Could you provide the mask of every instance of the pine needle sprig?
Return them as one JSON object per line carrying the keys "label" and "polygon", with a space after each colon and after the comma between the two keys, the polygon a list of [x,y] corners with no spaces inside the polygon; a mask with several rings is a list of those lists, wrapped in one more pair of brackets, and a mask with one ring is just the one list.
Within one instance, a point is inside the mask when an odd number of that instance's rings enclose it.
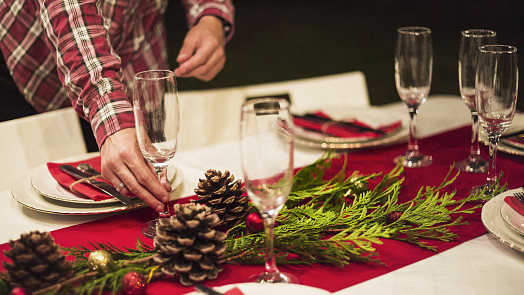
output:
{"label": "pine needle sprig", "polygon": [[[402,203],[398,199],[404,182],[402,165],[397,165],[388,174],[376,173],[362,176],[356,171],[346,178],[347,157],[340,169],[332,178],[326,178],[326,171],[332,168],[333,153],[327,153],[314,163],[301,169],[296,173],[288,202],[280,212],[276,221],[278,225],[275,229],[275,256],[278,263],[304,264],[319,263],[328,263],[340,266],[346,265],[353,261],[360,261],[381,263],[373,245],[381,244],[383,239],[393,239],[409,243],[428,250],[437,251],[435,247],[428,244],[429,240],[451,241],[457,238],[457,234],[449,230],[454,226],[467,224],[459,214],[471,214],[482,205],[474,203],[487,197],[477,194],[458,199],[455,191],[446,191],[449,186],[455,182],[460,173],[452,165],[439,185],[421,187],[414,197],[409,201]],[[229,231],[227,257],[229,263],[263,263],[265,247],[263,233],[250,234],[242,223]],[[373,189],[368,189],[368,182],[381,177]],[[499,193],[502,189],[496,184],[492,193]],[[391,220],[387,217],[391,215],[398,216]]]}

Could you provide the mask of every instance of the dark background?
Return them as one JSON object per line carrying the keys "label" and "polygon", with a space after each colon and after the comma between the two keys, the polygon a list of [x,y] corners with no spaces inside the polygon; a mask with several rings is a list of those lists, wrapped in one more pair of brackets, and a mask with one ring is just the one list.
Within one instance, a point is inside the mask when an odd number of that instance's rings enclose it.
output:
{"label": "dark background", "polygon": [[[364,1],[344,0],[325,0],[321,1],[303,0],[238,0],[233,2],[236,8],[236,33],[227,46],[227,60],[225,68],[213,81],[206,83],[191,79],[179,79],[180,90],[207,89],[288,80],[360,70],[365,73],[371,103],[375,105],[398,101],[394,79],[393,57],[396,28],[409,25],[428,26],[433,32],[434,61],[431,94],[459,94],[458,83],[458,46],[461,30],[475,28],[491,29],[497,31],[499,43],[524,48],[524,0],[368,0]],[[172,68],[176,65],[175,59],[187,29],[180,1],[170,0],[167,19],[169,52]],[[519,104],[519,109],[524,110],[523,97]],[[523,65],[524,57],[521,55],[519,64]]]}

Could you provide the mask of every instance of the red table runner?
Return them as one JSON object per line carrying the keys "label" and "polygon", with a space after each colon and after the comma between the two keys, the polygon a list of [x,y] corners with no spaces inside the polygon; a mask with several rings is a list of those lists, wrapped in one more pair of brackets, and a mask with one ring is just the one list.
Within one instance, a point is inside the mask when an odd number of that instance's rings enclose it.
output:
{"label": "red table runner", "polygon": [[[437,253],[398,241],[390,240],[383,240],[384,244],[375,246],[384,265],[367,264],[355,262],[343,268],[329,265],[315,264],[308,266],[297,266],[279,265],[280,270],[294,273],[303,284],[321,288],[333,292],[381,275],[436,254]],[[76,246],[89,246],[89,242],[109,243],[119,248],[123,246],[134,248],[143,223],[156,217],[154,211],[148,208],[144,208],[99,220],[62,229],[51,232],[57,243],[65,247]],[[413,197],[422,186],[436,186],[440,183],[453,163],[466,157],[469,151],[470,127],[464,127],[455,130],[420,140],[419,144],[422,152],[433,156],[433,164],[427,168],[404,169],[405,181],[400,197],[406,199]],[[368,150],[351,152],[348,157],[347,173],[357,170],[364,174],[382,171],[388,173],[394,166],[392,159],[406,150],[406,143]],[[430,241],[429,244],[436,246],[439,252],[446,250],[486,232],[480,218],[480,209],[474,214],[468,214],[464,216],[469,225],[457,226],[451,229],[460,236],[456,241],[450,242]],[[508,188],[515,188],[524,184],[524,173],[518,173],[524,169],[524,159],[499,152],[497,159],[497,171],[504,171],[502,183],[508,182]],[[263,265],[225,265],[217,280],[204,282],[209,286],[214,286],[245,282],[250,275],[263,271]],[[183,294],[194,289],[181,286],[177,279],[153,281],[147,288],[147,294]],[[461,173],[457,179],[449,189],[457,189],[457,196],[465,196],[471,187],[485,182],[486,174]],[[8,244],[2,244],[0,250],[8,249]],[[0,261],[8,260],[1,252]],[[342,161],[334,161],[334,166],[341,165]],[[142,238],[143,242],[152,243],[150,239]],[[487,158],[487,151],[483,149],[483,156]]]}

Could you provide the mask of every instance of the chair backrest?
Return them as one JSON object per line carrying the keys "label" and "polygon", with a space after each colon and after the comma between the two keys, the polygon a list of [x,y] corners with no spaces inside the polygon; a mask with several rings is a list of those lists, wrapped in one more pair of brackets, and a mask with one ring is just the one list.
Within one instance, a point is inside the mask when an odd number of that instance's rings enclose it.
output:
{"label": "chair backrest", "polygon": [[7,121],[0,123],[0,136],[1,140],[0,149],[0,154],[2,166],[0,170],[0,190],[5,190],[10,188],[13,182],[27,173],[32,169],[47,162],[81,154],[87,152],[78,117],[72,108],[67,108],[58,110]]}
{"label": "chair backrest", "polygon": [[369,100],[365,78],[362,72],[356,71],[346,73],[310,78],[279,82],[217,89],[194,91],[184,91],[179,93],[180,99],[181,123],[179,141],[179,150],[185,150],[213,144],[239,138],[240,107],[246,99],[254,97],[281,96],[288,96],[291,101],[292,112],[301,112],[323,108],[342,107],[369,107]]}

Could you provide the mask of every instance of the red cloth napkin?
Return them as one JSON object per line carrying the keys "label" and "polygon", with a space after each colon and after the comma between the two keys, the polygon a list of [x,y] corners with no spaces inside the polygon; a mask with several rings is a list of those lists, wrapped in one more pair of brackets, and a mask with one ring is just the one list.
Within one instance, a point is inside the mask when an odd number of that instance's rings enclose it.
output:
{"label": "red cloth napkin", "polygon": [[[311,130],[318,131],[334,136],[348,138],[375,138],[383,136],[383,135],[377,132],[368,131],[364,131],[356,127],[333,123],[320,122],[313,119],[294,117],[293,121],[295,125]],[[389,124],[380,126],[377,128],[373,128],[389,133],[397,129],[401,125],[401,121],[399,120]],[[372,128],[372,127],[357,119],[344,120],[353,124],[365,127]],[[332,119],[328,115],[320,111],[317,111],[312,114],[328,119]]]}
{"label": "red cloth napkin", "polygon": [[[101,162],[99,155],[96,157],[76,162],[62,163],[56,163],[48,162],[47,165],[49,171],[55,180],[62,185],[68,189],[69,189],[71,184],[78,180],[61,171],[57,166],[64,164],[70,164],[76,167],[80,163],[88,163],[100,172]],[[99,201],[114,198],[94,188],[87,184],[82,183],[78,183],[74,186],[74,190],[96,201]],[[96,179],[99,180],[104,180],[102,179]]]}
{"label": "red cloth napkin", "polygon": [[224,293],[227,295],[244,295],[244,293],[237,287],[235,287],[231,289]]}
{"label": "red cloth napkin", "polygon": [[521,215],[524,216],[524,205],[514,196],[506,196],[504,199],[504,200],[507,204]]}

